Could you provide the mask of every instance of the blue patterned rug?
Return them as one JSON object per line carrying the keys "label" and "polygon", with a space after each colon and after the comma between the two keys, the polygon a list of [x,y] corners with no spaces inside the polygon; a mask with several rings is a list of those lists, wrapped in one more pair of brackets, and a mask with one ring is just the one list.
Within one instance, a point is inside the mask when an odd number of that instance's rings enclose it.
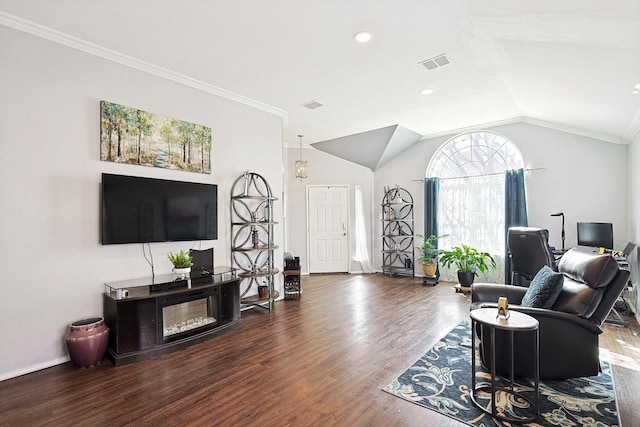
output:
{"label": "blue patterned rug", "polygon": [[[388,385],[383,390],[408,401],[441,413],[469,425],[483,427],[510,425],[496,421],[476,407],[471,400],[471,345],[470,322],[463,322],[442,339],[425,355],[396,379]],[[618,415],[612,374],[606,351],[601,351],[601,362],[602,372],[596,377],[577,378],[559,381],[546,380],[539,383],[541,416],[525,426],[595,426],[602,427],[619,425]],[[507,414],[518,414],[529,405],[526,401],[498,392],[496,397],[498,409]],[[516,390],[526,392],[533,391],[533,383],[524,378],[516,378]],[[489,383],[490,373],[478,372],[476,385]],[[489,406],[490,393],[479,393],[477,399]]]}

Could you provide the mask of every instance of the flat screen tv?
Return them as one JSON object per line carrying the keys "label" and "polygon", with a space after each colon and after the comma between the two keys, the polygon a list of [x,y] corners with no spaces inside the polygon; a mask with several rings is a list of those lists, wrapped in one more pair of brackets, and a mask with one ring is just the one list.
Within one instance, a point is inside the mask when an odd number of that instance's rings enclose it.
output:
{"label": "flat screen tv", "polygon": [[612,250],[613,248],[613,225],[610,223],[582,222],[577,222],[577,234],[578,246],[599,247]]}
{"label": "flat screen tv", "polygon": [[102,200],[101,241],[103,245],[133,243],[141,243],[175,241],[212,240],[217,239],[217,185],[108,174],[102,174]]}

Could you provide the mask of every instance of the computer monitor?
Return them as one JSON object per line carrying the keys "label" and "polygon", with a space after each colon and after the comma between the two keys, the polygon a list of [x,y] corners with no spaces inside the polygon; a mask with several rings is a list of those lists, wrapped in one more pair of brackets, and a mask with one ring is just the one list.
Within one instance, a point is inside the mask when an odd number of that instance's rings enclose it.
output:
{"label": "computer monitor", "polygon": [[613,249],[613,225],[610,223],[582,222],[577,222],[577,238],[579,246],[600,247],[611,250]]}

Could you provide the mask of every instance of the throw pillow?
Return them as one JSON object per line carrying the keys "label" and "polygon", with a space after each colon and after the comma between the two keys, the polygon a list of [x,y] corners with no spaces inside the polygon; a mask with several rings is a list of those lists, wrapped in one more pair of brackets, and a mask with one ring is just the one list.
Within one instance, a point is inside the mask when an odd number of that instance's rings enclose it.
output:
{"label": "throw pillow", "polygon": [[532,281],[522,300],[521,305],[527,307],[541,308],[550,309],[553,305],[561,292],[563,283],[563,274],[555,272],[547,266],[544,266],[536,275]]}

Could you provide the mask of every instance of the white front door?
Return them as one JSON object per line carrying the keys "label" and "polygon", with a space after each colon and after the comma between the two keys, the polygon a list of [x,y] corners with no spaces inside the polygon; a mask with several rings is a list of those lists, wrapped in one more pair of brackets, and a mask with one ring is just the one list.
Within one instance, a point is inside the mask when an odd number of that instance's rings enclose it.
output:
{"label": "white front door", "polygon": [[348,205],[348,186],[307,186],[308,236],[308,247],[309,273],[316,273],[349,272],[350,259],[349,248]]}

